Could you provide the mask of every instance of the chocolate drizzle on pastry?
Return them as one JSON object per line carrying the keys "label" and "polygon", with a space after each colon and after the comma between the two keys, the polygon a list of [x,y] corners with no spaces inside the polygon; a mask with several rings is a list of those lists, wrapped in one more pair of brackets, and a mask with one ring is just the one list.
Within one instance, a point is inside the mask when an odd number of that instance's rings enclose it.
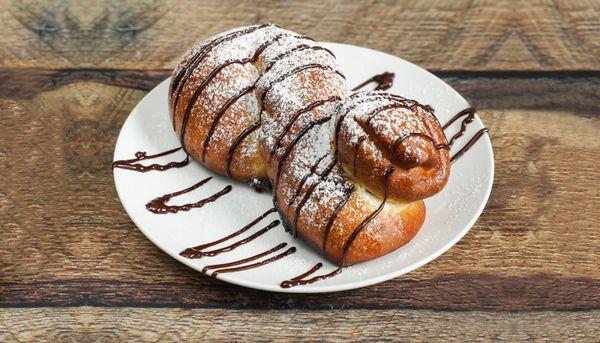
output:
{"label": "chocolate drizzle on pastry", "polygon": [[343,265],[347,256],[348,251],[350,247],[361,231],[381,212],[387,200],[388,186],[388,179],[390,175],[394,172],[394,167],[390,166],[386,169],[384,176],[384,184],[383,186],[384,192],[382,201],[378,208],[363,220],[354,230],[350,236],[346,241],[344,245],[342,262],[341,264]]}
{"label": "chocolate drizzle on pastry", "polygon": [[143,160],[153,159],[171,154],[181,150],[181,147],[179,147],[159,153],[151,155],[149,155],[144,151],[139,151],[134,154],[136,158],[132,159],[120,160],[114,161],[112,164],[112,169],[118,168],[121,169],[132,170],[138,172],[146,172],[154,170],[163,171],[173,168],[178,168],[186,166],[190,162],[189,155],[183,160],[178,162],[171,162],[164,165],[156,164],[147,165],[147,166],[137,163]]}
{"label": "chocolate drizzle on pastry", "polygon": [[315,174],[318,166],[322,160],[328,156],[328,154],[326,154],[322,156],[310,167],[309,173],[305,174],[301,180],[296,188],[294,196],[289,198],[287,205],[288,207],[291,206],[296,199],[299,195],[302,189],[302,188],[308,179],[309,178]]}
{"label": "chocolate drizzle on pastry", "polygon": [[[174,97],[173,104],[173,126],[175,127],[176,112],[180,96],[187,80],[193,72],[214,48],[223,43],[273,25],[267,24],[254,26],[233,32],[217,38],[204,45],[194,54],[174,77],[171,87],[171,96]],[[190,115],[199,97],[210,83],[222,70],[231,65],[238,64],[254,63],[269,46],[284,37],[291,36],[297,39],[314,40],[308,37],[288,33],[281,33],[266,41],[257,48],[251,57],[225,61],[213,70],[209,74],[194,90],[184,112],[181,128],[180,140],[185,151],[185,136]],[[204,163],[206,153],[217,126],[228,109],[242,97],[255,91],[257,82],[253,84],[243,89],[227,100],[216,113],[209,130],[202,144],[200,160]],[[243,132],[236,138],[228,151],[226,163],[226,175],[231,177],[231,164],[236,150],[243,141],[247,137],[258,129],[260,125],[260,119],[245,128]],[[343,77],[342,73],[328,66],[317,63],[313,63],[298,67],[288,72],[272,82],[268,86],[261,94],[262,101],[270,89],[276,84],[299,72],[310,69],[316,69],[331,70]],[[269,65],[264,67],[263,73],[267,72],[278,62],[296,51],[307,50],[322,50],[335,57],[331,51],[323,47],[301,44],[275,57],[270,61]]]}
{"label": "chocolate drizzle on pastry", "polygon": [[260,119],[255,122],[249,126],[244,129],[242,133],[238,136],[236,138],[228,151],[226,162],[226,175],[231,178],[231,165],[234,154],[239,145],[243,142],[244,139],[257,130],[260,126]]}
{"label": "chocolate drizzle on pastry", "polygon": [[301,44],[289,50],[282,53],[277,56],[263,69],[263,73],[267,72],[275,65],[277,61],[281,60],[287,57],[293,53],[297,51],[308,50],[315,50],[315,51],[319,50],[324,51],[331,55],[332,57],[336,57],[335,56],[329,49],[319,46],[312,46],[304,44]]}
{"label": "chocolate drizzle on pastry", "polygon": [[208,132],[207,136],[204,140],[202,145],[201,156],[201,161],[204,162],[207,149],[212,137],[219,122],[222,117],[230,106],[236,102],[242,97],[254,91],[255,87],[254,85],[243,89],[235,95],[227,100],[225,104],[222,106],[216,114],[216,116]]}
{"label": "chocolate drizzle on pastry", "polygon": [[[334,150],[333,159],[319,176],[318,180],[309,187],[295,209],[292,230],[294,237],[297,237],[297,225],[301,210],[320,183],[324,181],[329,175],[337,164],[338,146],[337,141],[338,143],[339,132],[344,116],[341,116],[337,122],[335,127],[334,142]],[[280,169],[282,165],[281,159],[278,164],[278,169],[276,174],[277,179],[280,175]],[[295,139],[288,147],[288,150],[291,150],[297,142]],[[320,159],[316,164],[311,167],[311,171],[320,162]],[[309,123],[304,129],[309,129],[312,127]],[[275,193],[278,188],[275,187]],[[329,228],[325,229],[327,233]],[[330,116],[326,119],[329,120]]]}
{"label": "chocolate drizzle on pastry", "polygon": [[319,180],[312,184],[307,190],[301,200],[296,207],[294,211],[293,228],[293,233],[294,237],[298,237],[297,230],[298,224],[298,220],[300,216],[300,213],[302,209],[312,195],[315,190],[320,183],[327,178],[337,164],[335,160],[330,163],[319,177]]}
{"label": "chocolate drizzle on pastry", "polygon": [[[271,24],[264,24],[262,25],[249,27],[241,30],[235,31],[215,39],[209,42],[205,45],[195,54],[191,57],[189,59],[185,65],[173,78],[171,86],[171,96],[175,96],[173,103],[173,113],[176,113],[176,110],[181,93],[187,81],[193,72],[210,52],[216,47],[224,42],[232,40],[236,38],[253,32],[266,27],[271,26]],[[175,129],[175,115],[173,115],[173,126]],[[182,128],[182,132],[184,132],[185,124]],[[184,117],[184,122],[188,122],[187,121]]]}
{"label": "chocolate drizzle on pastry", "polygon": [[[248,34],[265,27],[272,26],[269,24],[256,26],[231,33],[223,37],[216,39],[203,48],[198,51],[174,78],[171,95],[175,96],[173,104],[173,124],[175,128],[175,115],[179,99],[185,83],[192,73],[195,68],[199,65],[212,49],[220,44],[238,37]],[[180,140],[185,150],[184,141],[187,125],[191,112],[199,97],[207,86],[222,70],[231,65],[238,64],[242,65],[255,62],[266,48],[284,36],[284,34],[280,34],[260,46],[251,57],[243,59],[235,59],[224,62],[212,71],[194,91],[191,98],[185,110],[180,135]],[[220,119],[230,106],[243,96],[255,90],[255,84],[244,89],[226,102],[217,113],[216,117],[212,124],[208,135],[205,139],[203,146],[201,158],[204,161],[205,152],[212,135]],[[182,74],[181,78],[177,77]]]}
{"label": "chocolate drizzle on pastry", "polygon": [[342,259],[338,268],[328,273],[320,275],[307,279],[304,277],[311,275],[320,268],[319,264],[316,265],[308,271],[296,277],[289,280],[284,281],[279,285],[283,288],[288,288],[300,285],[305,285],[329,278],[341,273],[350,248],[353,243],[365,227],[373,220],[374,220],[383,209],[387,200],[387,183],[389,177],[394,171],[393,167],[389,166],[385,172],[384,181],[384,193],[382,201],[378,208],[362,220],[360,224],[356,227],[350,236],[346,240],[343,247],[343,252]]}
{"label": "chocolate drizzle on pastry", "polygon": [[167,202],[171,200],[172,198],[192,191],[200,187],[212,179],[212,177],[208,177],[189,187],[179,191],[163,195],[152,200],[146,204],[146,209],[152,213],[159,214],[176,213],[182,211],[188,211],[193,208],[199,208],[208,203],[213,202],[225,194],[229,193],[232,189],[231,185],[226,186],[220,191],[207,198],[202,199],[197,202],[183,205],[167,205]]}

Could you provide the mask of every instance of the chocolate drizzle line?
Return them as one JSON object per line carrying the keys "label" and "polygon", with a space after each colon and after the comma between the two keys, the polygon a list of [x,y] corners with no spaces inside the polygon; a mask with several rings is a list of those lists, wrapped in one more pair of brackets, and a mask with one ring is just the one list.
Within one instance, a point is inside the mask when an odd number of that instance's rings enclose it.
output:
{"label": "chocolate drizzle line", "polygon": [[276,212],[276,208],[271,208],[265,212],[245,226],[239,230],[227,236],[212,242],[200,245],[190,248],[186,249],[180,253],[181,256],[189,258],[199,258],[205,255],[202,251],[207,248],[211,247],[224,242],[233,238],[245,232],[251,228],[259,222],[270,214]]}
{"label": "chocolate drizzle line", "polygon": [[[473,122],[475,117],[476,109],[472,107],[469,107],[461,111],[451,118],[448,122],[443,125],[443,130],[446,130],[448,128],[456,121],[460,118],[466,116],[461,123],[460,129],[449,141],[447,145],[450,148],[456,140],[462,136],[463,136],[466,131],[468,125]],[[483,135],[489,131],[486,127],[478,131],[461,149],[452,156],[450,160],[452,164],[468,151]]]}
{"label": "chocolate drizzle line", "polygon": [[303,279],[319,270],[323,265],[323,264],[319,262],[317,264],[307,271],[297,276],[290,279],[291,280],[299,280]]}
{"label": "chocolate drizzle line", "polygon": [[262,261],[251,264],[238,267],[222,269],[215,270],[211,275],[212,277],[216,277],[218,274],[236,272],[251,269],[257,268],[276,261],[296,252],[296,247],[291,247],[284,252],[279,254],[275,256]]}
{"label": "chocolate drizzle line", "polygon": [[297,225],[300,213],[300,212],[319,184],[328,177],[328,176],[334,168],[338,161],[334,160],[326,167],[323,173],[319,177],[319,179],[310,186],[299,203],[296,207],[294,214],[293,229],[294,227],[293,233],[294,237],[297,237]]}
{"label": "chocolate drizzle line", "polygon": [[357,91],[367,85],[373,82],[377,84],[376,88],[373,90],[386,90],[392,87],[394,82],[395,74],[390,72],[383,72],[383,73],[375,75],[352,89],[352,91]]}
{"label": "chocolate drizzle line", "polygon": [[305,44],[301,44],[287,51],[282,53],[277,56],[263,69],[263,73],[267,73],[276,63],[277,62],[297,51],[306,50],[310,49],[313,50],[317,51],[319,50],[324,51],[331,55],[331,56],[335,58],[336,56],[329,49],[319,46],[310,46]]}
{"label": "chocolate drizzle line", "polygon": [[234,142],[228,151],[226,162],[226,175],[231,178],[231,163],[235,152],[238,147],[243,141],[244,139],[255,131],[260,127],[260,119],[255,122],[249,126],[245,128],[241,134],[234,140]]}
{"label": "chocolate drizzle line", "polygon": [[320,163],[324,158],[328,156],[328,154],[326,154],[322,156],[310,167],[309,173],[305,174],[296,188],[294,195],[294,197],[290,197],[287,204],[288,207],[292,205],[295,201],[307,180],[308,180],[308,178],[315,174],[317,168]]}
{"label": "chocolate drizzle line", "polygon": [[213,135],[220,120],[230,106],[234,104],[237,100],[253,91],[256,86],[252,85],[243,89],[235,95],[227,100],[225,104],[220,108],[215,117],[204,140],[202,145],[201,156],[201,161],[204,162],[205,160],[205,156],[208,146]]}
{"label": "chocolate drizzle line", "polygon": [[221,264],[209,265],[203,268],[202,272],[206,274],[210,269],[216,269],[230,267],[246,263],[246,262],[250,262],[270,254],[276,251],[280,250],[286,246],[287,246],[287,243],[280,243],[280,244],[270,249],[258,254],[254,255],[250,257],[235,261]]}
{"label": "chocolate drizzle line", "polygon": [[451,147],[455,141],[463,135],[466,131],[468,124],[472,123],[475,117],[475,110],[472,106],[463,110],[450,119],[442,128],[445,130],[457,120],[465,115],[467,117],[462,121],[460,130],[449,140],[447,146]]}
{"label": "chocolate drizzle line", "polygon": [[[188,249],[184,250],[180,255],[191,259],[195,259],[200,258],[206,256],[212,257],[222,253],[231,251],[247,243],[252,241],[270,230],[280,224],[280,220],[275,220],[260,230],[253,234],[247,237],[229,245],[225,247],[213,250],[207,251],[203,251],[201,246]],[[245,231],[243,228],[242,230],[234,233],[233,236],[236,236],[240,234]],[[232,235],[227,236],[225,240],[229,239]],[[217,244],[214,242],[208,245],[212,245]]]}
{"label": "chocolate drizzle line", "polygon": [[367,137],[365,136],[361,136],[357,141],[354,146],[353,166],[353,175],[356,176],[357,169],[356,164],[357,164],[358,150],[360,146]]}
{"label": "chocolate drizzle line", "polygon": [[451,164],[453,163],[457,160],[473,146],[484,134],[488,132],[488,128],[484,128],[480,130],[468,141],[464,147],[463,147],[451,157]]}
{"label": "chocolate drizzle line", "polygon": [[352,185],[345,191],[344,198],[338,204],[334,210],[327,223],[325,227],[323,240],[322,245],[323,251],[325,251],[327,245],[329,234],[333,227],[334,222],[337,217],[339,213],[349,200],[354,192],[354,185],[350,184]]}
{"label": "chocolate drizzle line", "polygon": [[442,126],[443,130],[445,130],[457,120],[462,117],[466,115],[470,116],[474,116],[474,114],[476,110],[472,107],[469,107],[459,112],[454,116],[447,122]]}
{"label": "chocolate drizzle line", "polygon": [[386,170],[384,176],[384,192],[382,201],[378,208],[363,220],[355,229],[351,235],[346,241],[344,245],[344,251],[342,261],[342,266],[344,263],[348,252],[351,245],[357,237],[360,232],[381,212],[387,200],[387,195],[388,191],[387,182],[390,175],[394,172],[394,166],[389,166]]}
{"label": "chocolate drizzle line", "polygon": [[188,211],[193,208],[199,208],[208,203],[216,201],[220,197],[228,193],[232,190],[232,186],[228,185],[220,191],[207,198],[205,198],[197,202],[183,205],[167,205],[166,203],[174,197],[190,192],[200,187],[209,181],[213,177],[208,177],[185,189],[172,193],[166,194],[152,200],[146,204],[146,209],[156,214],[176,213],[180,211]]}
{"label": "chocolate drizzle line", "polygon": [[280,287],[285,288],[289,288],[294,287],[300,285],[306,285],[314,283],[318,281],[330,278],[342,272],[342,267],[339,267],[329,273],[316,276],[309,279],[294,279],[283,281],[280,285]]}
{"label": "chocolate drizzle line", "polygon": [[137,162],[148,159],[152,159],[168,155],[173,153],[182,149],[183,148],[179,147],[163,152],[151,155],[149,155],[144,151],[139,151],[135,153],[136,158],[132,159],[114,161],[112,164],[112,169],[118,168],[122,169],[131,170],[138,172],[147,172],[153,170],[164,171],[173,168],[178,168],[186,166],[189,162],[189,154],[184,160],[177,162],[171,162],[167,164],[163,165],[157,164],[153,164],[146,166],[135,162]]}

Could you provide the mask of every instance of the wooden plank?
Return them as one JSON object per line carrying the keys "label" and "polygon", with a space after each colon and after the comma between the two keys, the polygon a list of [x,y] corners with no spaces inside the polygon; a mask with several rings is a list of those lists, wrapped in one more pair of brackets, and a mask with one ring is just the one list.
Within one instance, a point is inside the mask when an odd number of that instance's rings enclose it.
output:
{"label": "wooden plank", "polygon": [[4,2],[0,5],[0,67],[31,67],[62,68],[85,67],[143,69],[159,69],[173,66],[181,54],[197,41],[219,32],[245,24],[272,22],[323,41],[333,41],[365,46],[395,54],[433,70],[598,70],[600,66],[600,2],[592,0],[572,1],[566,0],[502,1],[480,0],[440,1],[436,0],[360,2],[324,1],[194,1],[144,1],[79,3],[65,0],[46,1]]}
{"label": "wooden plank", "polygon": [[[270,295],[229,285],[203,276],[179,264],[151,244],[133,225],[121,207],[114,189],[110,165],[116,137],[129,111],[144,95],[144,91],[104,83],[131,85],[123,81],[85,73],[51,82],[54,72],[44,70],[16,77],[7,70],[4,75],[23,84],[47,84],[38,93],[20,97],[12,85],[0,84],[0,113],[4,119],[0,148],[0,242],[0,306],[67,306],[74,305],[224,307],[278,309],[391,308],[518,310],[563,309],[597,309],[600,305],[600,278],[598,274],[600,205],[597,189],[600,173],[596,165],[600,157],[598,102],[600,86],[597,76],[560,75],[556,79],[546,75],[535,78],[489,76],[470,77],[459,74],[446,75],[453,85],[481,109],[480,114],[490,129],[496,160],[496,177],[491,199],[478,223],[455,247],[431,264],[400,278],[368,288],[336,294],[316,295]],[[149,73],[149,81],[140,81],[144,86],[155,82],[155,74]]]}
{"label": "wooden plank", "polygon": [[146,342],[169,341],[277,341],[381,341],[411,340],[420,342],[456,340],[463,341],[493,341],[506,342],[529,341],[595,341],[600,334],[600,311],[580,312],[550,312],[516,313],[413,311],[382,310],[314,311],[237,311],[214,309],[189,310],[177,309],[101,308],[78,307],[70,308],[0,309],[0,339],[7,342],[40,341],[137,341]]}
{"label": "wooden plank", "polygon": [[[563,310],[587,310],[600,308],[600,287],[598,279],[590,277],[567,277],[558,275],[533,273],[527,276],[503,276],[509,272],[480,274],[466,270],[462,272],[447,272],[441,264],[445,262],[455,262],[443,257],[441,262],[384,283],[352,291],[314,295],[300,294],[268,293],[240,287],[207,278],[170,260],[152,267],[128,265],[124,268],[103,272],[95,269],[87,273],[97,272],[97,278],[62,277],[58,280],[14,282],[1,282],[0,287],[0,307],[87,306],[114,306],[249,309],[294,309],[317,310],[350,309],[405,309],[470,310],[503,311]],[[109,274],[122,274],[133,271],[128,278],[136,281],[118,280]],[[144,278],[135,269],[142,269],[151,273]],[[55,279],[55,277],[39,276],[44,279]],[[511,269],[519,267],[502,267],[496,268]],[[53,274],[65,271],[56,269]],[[463,265],[458,269],[469,269]]]}

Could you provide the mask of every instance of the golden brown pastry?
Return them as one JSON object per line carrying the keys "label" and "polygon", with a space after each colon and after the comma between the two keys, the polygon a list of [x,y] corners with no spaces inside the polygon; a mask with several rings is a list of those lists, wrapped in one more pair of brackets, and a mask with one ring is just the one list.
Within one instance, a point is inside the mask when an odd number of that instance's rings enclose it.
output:
{"label": "golden brown pastry", "polygon": [[334,54],[311,39],[273,25],[267,24],[239,28],[214,36],[199,44],[188,52],[173,72],[169,96],[169,106],[174,128],[188,154],[211,170],[259,186],[271,185],[274,193],[274,203],[287,230],[300,237],[330,259],[342,265],[349,265],[375,258],[395,250],[413,238],[425,219],[425,207],[422,200],[440,191],[447,182],[450,164],[445,136],[431,108],[401,97],[382,92],[361,92],[349,95],[343,75],[336,65]]}

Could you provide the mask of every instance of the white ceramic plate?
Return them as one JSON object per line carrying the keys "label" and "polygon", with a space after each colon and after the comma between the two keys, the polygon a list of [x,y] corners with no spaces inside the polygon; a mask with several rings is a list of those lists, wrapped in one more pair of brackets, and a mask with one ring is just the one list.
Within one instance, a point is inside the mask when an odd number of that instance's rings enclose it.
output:
{"label": "white ceramic plate", "polygon": [[[318,262],[323,262],[324,266],[316,275],[333,270],[336,266],[328,262],[301,241],[295,240],[279,226],[255,240],[232,251],[215,256],[191,260],[178,255],[186,248],[216,240],[238,230],[272,206],[272,196],[267,193],[259,194],[245,185],[215,174],[194,162],[183,168],[177,168],[162,172],[154,171],[143,173],[120,169],[114,169],[116,189],[125,209],[135,224],[155,245],[180,262],[199,271],[205,266],[239,260],[269,249],[282,242],[298,248],[297,252],[278,261],[255,269],[233,273],[219,274],[217,278],[237,285],[270,291],[307,293],[340,291],[362,287],[385,281],[409,272],[433,260],[455,244],[472,226],[484,208],[491,191],[494,167],[491,143],[486,134],[462,158],[452,165],[449,181],[443,191],[426,201],[427,215],[424,225],[413,240],[396,251],[380,258],[347,268],[335,277],[308,285],[284,289],[279,286],[281,282],[305,272]],[[390,70],[396,74],[394,85],[389,91],[433,106],[441,123],[468,106],[467,101],[443,81],[425,70],[397,57],[365,48],[335,43],[322,43],[335,53],[350,87],[356,85],[375,74]],[[181,146],[172,129],[168,114],[167,93],[170,79],[166,79],[146,95],[130,114],[119,135],[114,154],[114,160],[133,158],[136,151],[145,151],[151,154]],[[215,176],[212,180],[197,190],[173,199],[169,204],[181,204],[198,201],[221,190],[225,185],[232,184],[234,189],[217,201],[187,212],[159,215],[146,211],[145,204],[158,196],[183,189],[209,176]],[[454,152],[461,148],[483,125],[478,116],[452,148]],[[181,150],[175,154],[159,158],[145,163],[163,163],[182,159],[186,156]],[[277,217],[274,213],[239,238],[252,234]],[[446,131],[448,138],[459,129],[461,119]]]}

